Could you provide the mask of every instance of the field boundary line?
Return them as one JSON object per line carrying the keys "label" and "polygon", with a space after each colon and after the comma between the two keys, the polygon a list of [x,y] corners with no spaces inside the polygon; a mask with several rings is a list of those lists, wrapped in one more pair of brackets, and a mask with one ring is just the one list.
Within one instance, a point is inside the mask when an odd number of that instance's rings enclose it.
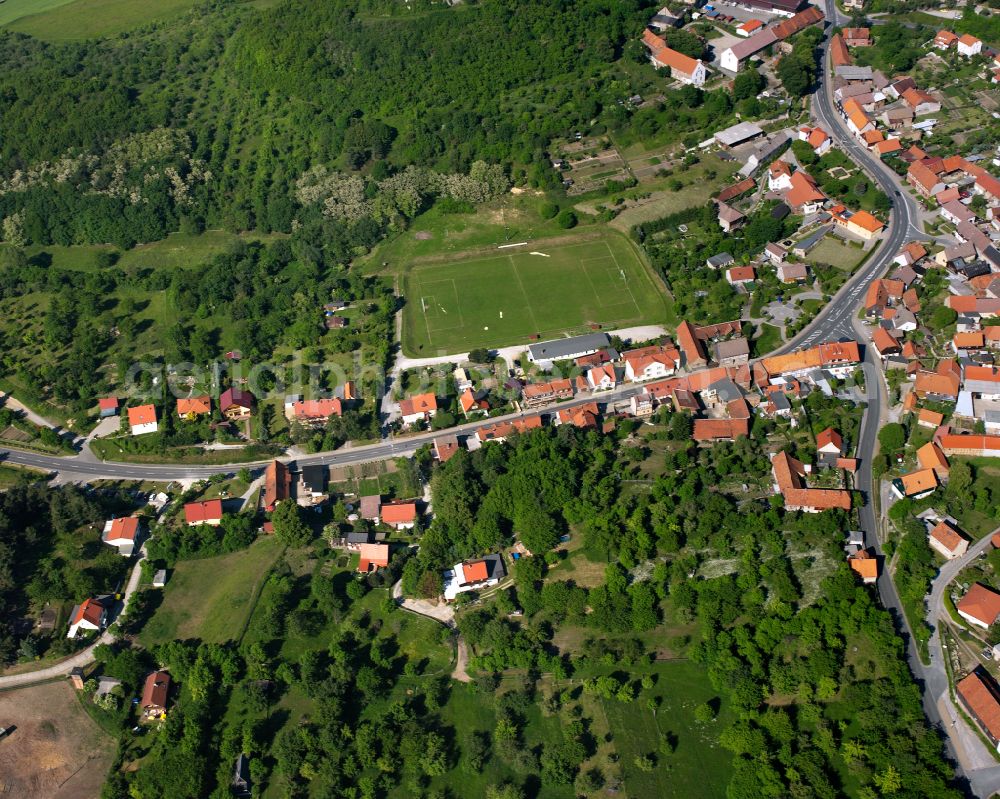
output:
{"label": "field boundary line", "polygon": [[[637,314],[640,319],[642,316],[642,310],[637,301],[626,276],[624,280],[626,291],[631,299],[635,308]],[[615,267],[619,272],[620,274],[624,274],[624,271],[606,240],[604,243],[614,263]]]}
{"label": "field boundary line", "polygon": [[532,321],[532,325],[537,331],[538,325],[537,320],[535,316],[529,299],[512,256],[508,255],[510,266],[512,270],[524,297],[525,303]]}

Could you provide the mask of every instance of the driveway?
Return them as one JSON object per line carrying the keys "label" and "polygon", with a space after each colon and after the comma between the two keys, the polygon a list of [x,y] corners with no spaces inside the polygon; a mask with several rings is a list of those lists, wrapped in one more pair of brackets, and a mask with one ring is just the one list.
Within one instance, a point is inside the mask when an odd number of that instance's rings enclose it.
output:
{"label": "driveway", "polygon": [[407,610],[432,619],[441,623],[450,628],[455,628],[454,607],[446,603],[419,599],[411,599],[402,595],[401,581],[397,581],[392,587],[392,596],[400,606]]}

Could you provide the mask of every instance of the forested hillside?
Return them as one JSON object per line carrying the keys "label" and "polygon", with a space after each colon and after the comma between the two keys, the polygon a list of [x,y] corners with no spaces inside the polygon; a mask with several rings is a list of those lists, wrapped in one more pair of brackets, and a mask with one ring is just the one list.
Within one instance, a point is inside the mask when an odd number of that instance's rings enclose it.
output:
{"label": "forested hillside", "polygon": [[[315,166],[364,171],[378,182],[408,164],[466,175],[477,160],[517,167],[546,165],[542,153],[549,139],[593,118],[601,111],[601,71],[644,24],[639,3],[586,0],[558,4],[496,0],[463,9],[438,9],[391,20],[366,17],[348,0],[326,3],[302,0],[259,12],[225,3],[206,4],[175,23],[110,40],[51,46],[11,33],[0,33],[0,216],[15,219],[4,238],[39,243],[113,242],[123,246],[156,239],[182,225],[289,231],[304,212],[295,196],[295,181]],[[557,180],[547,167],[535,173],[536,179]]]}

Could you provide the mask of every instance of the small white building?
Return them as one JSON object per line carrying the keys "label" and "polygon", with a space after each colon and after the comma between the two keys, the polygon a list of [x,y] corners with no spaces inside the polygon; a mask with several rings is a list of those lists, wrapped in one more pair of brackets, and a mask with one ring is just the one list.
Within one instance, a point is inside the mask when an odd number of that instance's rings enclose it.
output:
{"label": "small white building", "polygon": [[76,638],[80,631],[99,631],[105,626],[107,619],[107,609],[101,599],[89,598],[73,608],[70,617],[70,623],[67,637],[71,639]]}
{"label": "small white building", "polygon": [[957,45],[957,51],[959,55],[970,58],[980,54],[982,50],[982,41],[968,33],[958,38]]}

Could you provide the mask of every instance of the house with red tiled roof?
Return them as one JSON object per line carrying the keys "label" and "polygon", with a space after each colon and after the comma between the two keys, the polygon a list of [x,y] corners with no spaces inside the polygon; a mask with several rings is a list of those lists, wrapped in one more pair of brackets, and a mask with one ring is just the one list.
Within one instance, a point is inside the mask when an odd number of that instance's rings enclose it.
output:
{"label": "house with red tiled roof", "polygon": [[104,628],[107,618],[107,608],[103,600],[95,598],[88,598],[72,609],[71,613],[67,638],[74,639],[82,631],[97,631]]}
{"label": "house with red tiled roof", "polygon": [[416,501],[395,501],[381,504],[380,513],[381,522],[399,530],[406,529],[412,529],[416,524],[418,513]]}
{"label": "house with red tiled roof", "polygon": [[825,130],[817,126],[801,126],[797,132],[797,138],[801,141],[805,141],[812,147],[815,154],[822,157],[832,146],[832,140]]}
{"label": "house with red tiled roof", "polygon": [[291,476],[287,466],[279,461],[274,460],[265,468],[264,477],[264,489],[262,500],[264,510],[270,513],[274,510],[278,502],[289,499],[291,495]]}
{"label": "house with red tiled roof", "polygon": [[898,138],[890,138],[883,141],[879,141],[873,144],[870,149],[873,153],[882,158],[901,151],[903,146]]}
{"label": "house with red tiled roof", "polygon": [[940,112],[941,108],[940,102],[927,92],[914,87],[910,88],[903,92],[902,97],[903,101],[913,110],[915,116],[922,116]]}
{"label": "house with red tiled roof", "polygon": [[965,595],[956,605],[959,615],[974,625],[987,630],[1000,616],[1000,593],[979,583],[974,583]]}
{"label": "house with red tiled roof", "polygon": [[389,565],[390,548],[388,544],[380,543],[363,543],[359,545],[359,561],[357,570],[363,574],[376,571],[380,568],[385,568]]}
{"label": "house with red tiled roof", "polygon": [[870,29],[866,27],[849,27],[843,29],[842,33],[845,43],[849,47],[869,47],[872,43]]}
{"label": "house with red tiled roof", "polygon": [[485,391],[477,392],[470,388],[466,388],[461,394],[459,398],[459,405],[466,417],[471,413],[476,412],[488,412],[490,408],[489,402]]}
{"label": "house with red tiled roof", "polygon": [[325,398],[304,400],[301,395],[291,395],[286,398],[284,405],[284,414],[287,420],[311,426],[318,426],[325,425],[333,416],[340,417],[343,412],[343,404],[340,398]]}
{"label": "house with red tiled roof", "polygon": [[673,374],[680,365],[681,354],[675,347],[654,345],[624,352],[622,356],[625,366],[624,372],[626,381],[635,382],[640,382],[653,379],[663,379]]}
{"label": "house with red tiled roof", "polygon": [[184,507],[185,520],[188,526],[195,526],[203,524],[217,526],[222,523],[223,510],[221,498],[188,503]]}
{"label": "house with red tiled roof", "polygon": [[808,214],[817,212],[828,199],[819,189],[815,181],[801,169],[795,171],[791,176],[790,181],[791,187],[784,196],[784,201],[795,213]]}
{"label": "house with red tiled roof", "polygon": [[121,555],[128,557],[134,553],[137,540],[141,533],[141,521],[136,515],[111,519],[105,523],[102,534],[102,541],[106,544],[116,547]]}
{"label": "house with red tiled roof", "polygon": [[931,441],[919,448],[917,452],[918,462],[922,468],[933,470],[939,481],[946,481],[949,473],[949,463],[944,453],[936,441]]}
{"label": "house with red tiled roof", "polygon": [[165,717],[168,705],[171,680],[169,673],[165,671],[157,671],[148,675],[145,681],[139,707],[144,718],[148,720],[155,719],[161,719]]}
{"label": "house with red tiled roof", "polygon": [[914,386],[914,390],[918,398],[936,401],[953,401],[957,399],[960,387],[960,378],[956,375],[939,373],[922,370],[917,373]]}
{"label": "house with red tiled roof", "polygon": [[945,184],[941,182],[935,173],[929,169],[923,161],[914,161],[909,165],[906,177],[907,183],[923,196],[929,198],[934,196],[945,188]]}
{"label": "house with red tiled roof", "polygon": [[522,433],[542,427],[542,418],[538,413],[518,419],[500,422],[477,429],[475,436],[478,443],[482,444],[488,441],[501,442],[515,433]]}
{"label": "house with red tiled roof", "polygon": [[704,85],[707,75],[707,69],[700,59],[694,59],[667,46],[666,42],[647,28],[643,35],[643,43],[649,49],[651,63],[658,68],[669,69],[672,79],[698,87]]}
{"label": "house with red tiled roof", "polygon": [[933,469],[924,468],[904,475],[891,481],[891,488],[898,498],[920,499],[932,493],[939,485],[936,473]]}
{"label": "house with red tiled roof", "polygon": [[444,463],[456,454],[460,448],[459,442],[457,436],[450,434],[437,437],[433,440],[435,456],[439,462]]}
{"label": "house with red tiled roof", "polygon": [[609,390],[615,388],[617,384],[617,378],[615,368],[611,363],[589,369],[587,375],[587,381],[591,390]]}
{"label": "house with red tiled roof", "polygon": [[598,426],[598,420],[600,413],[597,403],[593,402],[570,408],[560,409],[557,413],[554,422],[556,426],[567,424],[586,430],[596,430]]}
{"label": "house with red tiled roof", "polygon": [[949,560],[962,556],[968,550],[969,542],[960,531],[947,521],[942,520],[933,527],[928,534],[928,542],[930,547]]}
{"label": "house with red tiled roof", "polygon": [[820,489],[806,487],[806,475],[810,472],[810,468],[784,451],[780,451],[772,456],[772,470],[775,491],[783,496],[785,509],[813,513],[834,509],[851,510],[851,496],[849,491],[836,489]]}
{"label": "house with red tiled roof", "polygon": [[1000,752],[1000,687],[989,673],[983,667],[978,667],[955,685],[956,694],[965,711],[975,720],[981,731],[996,750]]}
{"label": "house with red tiled roof", "polygon": [[209,395],[202,395],[185,398],[178,398],[176,402],[176,409],[178,416],[184,419],[192,420],[198,417],[211,414],[211,399]]}
{"label": "house with red tiled roof", "polygon": [[444,585],[443,596],[446,601],[452,601],[460,594],[469,591],[492,587],[500,582],[506,575],[506,569],[501,554],[491,554],[481,559],[465,561],[457,564],[451,569],[444,573]]}
{"label": "house with red tiled roof", "polygon": [[939,440],[939,444],[945,455],[950,456],[954,455],[980,457],[1000,457],[1000,436],[983,434],[942,434]]}
{"label": "house with red tiled roof", "polygon": [[699,368],[708,364],[708,358],[704,346],[695,333],[694,327],[685,320],[678,325],[677,332],[677,342],[685,360],[685,364],[689,370]]}
{"label": "house with red tiled roof", "polygon": [[876,582],[879,574],[878,559],[873,556],[866,550],[860,550],[848,558],[848,563],[850,567],[860,578],[864,584],[872,584]]}
{"label": "house with red tiled roof", "polygon": [[832,456],[838,459],[843,453],[843,440],[839,432],[831,427],[827,427],[816,436],[818,454]]}
{"label": "house with red tiled roof", "polygon": [[830,39],[830,55],[832,64],[834,68],[852,65],[852,60],[847,45],[841,34],[837,33]]}
{"label": "house with red tiled roof", "polygon": [[753,266],[739,266],[732,267],[726,271],[725,275],[727,282],[734,286],[738,286],[753,283],[756,279],[756,274]]}
{"label": "house with red tiled roof", "polygon": [[738,436],[749,436],[749,420],[745,418],[739,419],[704,419],[700,418],[693,421],[693,440],[699,443],[711,442],[723,440],[735,440]]}
{"label": "house with red tiled roof", "polygon": [[957,44],[959,37],[951,31],[945,30],[941,30],[935,36],[933,44],[936,49],[946,50]]}
{"label": "house with red tiled roof", "polygon": [[887,356],[899,354],[901,350],[899,343],[885,328],[878,326],[874,328],[872,335],[872,344],[880,358],[884,360]]}
{"label": "house with red tiled roof", "polygon": [[540,383],[534,383],[526,385],[522,388],[521,397],[523,405],[528,408],[536,407],[560,400],[571,399],[574,395],[574,389],[572,381],[566,378]]}
{"label": "house with red tiled roof", "polygon": [[761,30],[765,27],[763,22],[758,19],[750,19],[745,22],[736,28],[737,34],[744,37],[748,37],[753,34]]}
{"label": "house with red tiled roof", "polygon": [[836,226],[842,228],[853,235],[866,241],[870,240],[881,233],[884,228],[884,224],[866,210],[851,211],[841,204],[829,210],[831,217]]}
{"label": "house with red tiled roof", "polygon": [[842,378],[847,376],[861,361],[859,345],[855,340],[844,342],[826,342],[807,349],[796,350],[786,354],[768,357],[759,362],[768,376],[803,376],[816,369],[825,369],[835,376]]}
{"label": "house with red tiled roof", "polygon": [[146,404],[144,405],[129,407],[127,411],[131,435],[139,435],[157,432],[158,428],[156,409],[153,404]]}
{"label": "house with red tiled roof", "polygon": [[964,34],[958,40],[956,44],[958,54],[965,57],[970,58],[981,53],[983,45],[981,40],[970,34]]}
{"label": "house with red tiled roof", "polygon": [[424,393],[399,401],[399,407],[403,424],[408,426],[423,421],[427,421],[435,416],[438,409],[436,397],[433,393]]}

